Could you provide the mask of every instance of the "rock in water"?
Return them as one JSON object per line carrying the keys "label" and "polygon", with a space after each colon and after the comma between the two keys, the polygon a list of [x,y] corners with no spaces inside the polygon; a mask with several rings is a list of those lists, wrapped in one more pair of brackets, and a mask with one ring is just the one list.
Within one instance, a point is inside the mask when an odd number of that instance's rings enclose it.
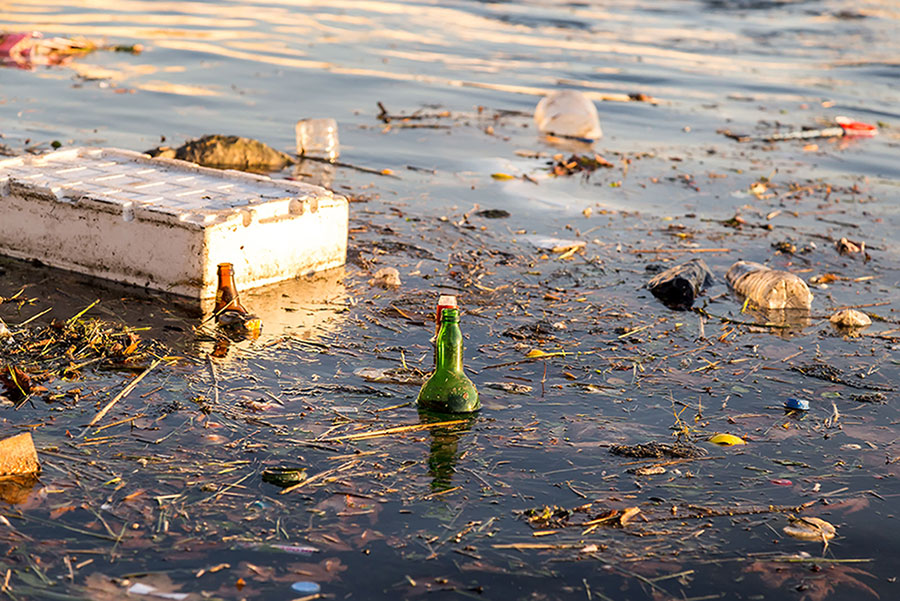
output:
{"label": "rock in water", "polygon": [[687,262],[669,269],[653,277],[647,285],[653,295],[669,308],[677,310],[686,310],[691,308],[695,299],[703,290],[714,282],[713,276],[705,262],[701,259],[693,259]]}
{"label": "rock in water", "polygon": [[267,171],[278,170],[295,162],[292,156],[274,149],[259,141],[237,136],[211,135],[184,143],[180,148],[161,147],[147,151],[150,156],[155,157],[180,159],[208,167],[254,171]]}

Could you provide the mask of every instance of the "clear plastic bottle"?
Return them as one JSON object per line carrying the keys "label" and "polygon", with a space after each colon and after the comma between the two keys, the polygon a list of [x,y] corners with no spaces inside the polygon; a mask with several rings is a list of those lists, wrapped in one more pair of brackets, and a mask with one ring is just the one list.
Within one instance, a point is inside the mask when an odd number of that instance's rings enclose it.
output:
{"label": "clear plastic bottle", "polygon": [[766,266],[755,262],[739,261],[730,267],[726,275],[726,280],[735,291],[742,296],[750,299],[759,309],[794,309],[809,310],[813,297],[806,283],[798,276],[789,272],[770,269]]}
{"label": "clear plastic bottle", "polygon": [[298,155],[335,161],[340,153],[340,148],[338,134],[338,127],[334,118],[320,118],[318,119],[302,119],[297,122],[295,127],[296,141],[296,151]]}

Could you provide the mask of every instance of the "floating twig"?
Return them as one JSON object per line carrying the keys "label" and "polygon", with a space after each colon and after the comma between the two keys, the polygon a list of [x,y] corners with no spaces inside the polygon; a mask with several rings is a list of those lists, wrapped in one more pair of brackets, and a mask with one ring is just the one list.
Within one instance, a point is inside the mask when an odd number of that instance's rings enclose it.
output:
{"label": "floating twig", "polygon": [[726,253],[733,252],[733,250],[728,248],[683,248],[679,249],[633,249],[629,251],[632,254],[654,254],[677,253]]}
{"label": "floating twig", "polygon": [[145,376],[162,362],[162,359],[157,359],[143,372],[139,375],[120,392],[88,423],[88,427],[95,425],[98,421],[104,417],[109,410],[120,400],[130,393]]}
{"label": "floating twig", "polygon": [[384,436],[394,434],[428,429],[467,423],[468,420],[462,419],[453,420],[424,424],[418,424],[406,426],[402,426],[361,433],[344,435],[336,437],[317,439],[317,442],[331,442],[347,440],[354,440]]}

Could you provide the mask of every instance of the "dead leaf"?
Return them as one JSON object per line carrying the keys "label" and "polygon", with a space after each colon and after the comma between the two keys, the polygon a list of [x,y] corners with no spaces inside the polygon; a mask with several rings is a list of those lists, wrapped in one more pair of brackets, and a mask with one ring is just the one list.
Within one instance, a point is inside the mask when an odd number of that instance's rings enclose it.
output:
{"label": "dead leaf", "polygon": [[340,578],[340,574],[348,569],[338,558],[329,558],[317,563],[300,563],[290,564],[288,568],[290,572],[301,575],[310,580],[320,583],[326,583],[334,581]]}
{"label": "dead leaf", "polygon": [[622,526],[626,526],[630,520],[640,512],[640,508],[636,507],[631,507],[624,509],[619,517],[619,521]]}
{"label": "dead leaf", "polygon": [[826,542],[834,537],[836,533],[836,528],[828,522],[819,518],[813,517],[799,517],[791,516],[789,519],[790,524],[782,529],[786,534],[802,540],[821,541]]}

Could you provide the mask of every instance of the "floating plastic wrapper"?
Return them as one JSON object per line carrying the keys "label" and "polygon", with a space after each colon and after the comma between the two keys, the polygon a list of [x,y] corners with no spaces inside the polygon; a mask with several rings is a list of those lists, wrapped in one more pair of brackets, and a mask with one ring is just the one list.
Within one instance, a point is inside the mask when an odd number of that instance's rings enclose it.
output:
{"label": "floating plastic wrapper", "polygon": [[298,121],[295,128],[296,140],[296,153],[302,156],[322,158],[332,161],[336,160],[340,153],[337,122],[331,118],[321,118],[319,119],[302,119]]}
{"label": "floating plastic wrapper", "polygon": [[544,134],[573,138],[588,141],[593,141],[602,137],[602,132],[597,111],[593,102],[582,92],[574,90],[564,90],[553,92],[542,99],[536,107],[534,116],[536,124],[540,132]]}

